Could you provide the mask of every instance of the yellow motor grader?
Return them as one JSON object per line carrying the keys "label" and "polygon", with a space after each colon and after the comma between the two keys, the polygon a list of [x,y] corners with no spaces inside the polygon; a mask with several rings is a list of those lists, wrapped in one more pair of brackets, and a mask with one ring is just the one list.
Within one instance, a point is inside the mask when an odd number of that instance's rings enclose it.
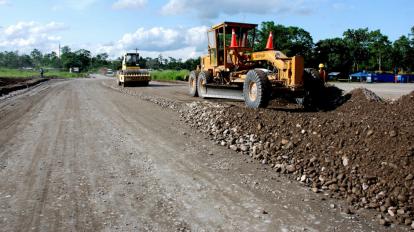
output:
{"label": "yellow motor grader", "polygon": [[125,53],[122,60],[122,69],[117,72],[117,77],[118,85],[126,86],[133,85],[148,85],[150,80],[151,80],[150,73],[145,69],[141,69],[138,64],[139,57],[139,53],[135,52],[136,53]]}
{"label": "yellow motor grader", "polygon": [[190,73],[189,78],[189,92],[191,96],[198,96],[204,98],[226,98],[244,100],[248,108],[253,108],[266,107],[268,103],[272,98],[288,96],[307,107],[311,108],[313,97],[324,85],[314,70],[304,69],[304,59],[300,56],[288,57],[280,51],[273,49],[273,38],[271,32],[265,51],[254,52],[253,47],[255,39],[257,24],[253,24],[230,22],[224,22],[214,26],[207,32],[208,42],[208,55],[202,56],[200,62],[200,67]]}

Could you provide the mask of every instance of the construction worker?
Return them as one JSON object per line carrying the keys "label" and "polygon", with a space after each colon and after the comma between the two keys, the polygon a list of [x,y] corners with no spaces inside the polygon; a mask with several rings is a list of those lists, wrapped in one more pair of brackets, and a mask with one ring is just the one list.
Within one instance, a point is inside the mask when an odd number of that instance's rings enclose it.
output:
{"label": "construction worker", "polygon": [[39,72],[40,70],[40,77],[43,78],[44,76],[44,72],[43,68],[40,68]]}
{"label": "construction worker", "polygon": [[320,64],[319,65],[319,75],[321,79],[325,82],[327,81],[327,74],[324,68],[325,68],[324,64],[322,63]]}

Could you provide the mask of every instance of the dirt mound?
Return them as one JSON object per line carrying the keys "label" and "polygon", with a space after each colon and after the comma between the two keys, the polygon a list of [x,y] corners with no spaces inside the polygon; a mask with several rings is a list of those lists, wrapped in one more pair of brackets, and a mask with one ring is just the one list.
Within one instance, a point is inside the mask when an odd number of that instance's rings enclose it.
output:
{"label": "dirt mound", "polygon": [[357,89],[346,95],[347,101],[340,100],[342,105],[335,110],[324,112],[305,112],[264,109],[254,110],[236,106],[228,106],[210,103],[194,103],[188,105],[188,111],[181,114],[185,121],[207,133],[219,144],[253,157],[265,164],[269,164],[278,172],[289,173],[296,179],[311,187],[314,192],[324,191],[334,198],[343,198],[354,208],[371,208],[379,210],[382,221],[409,224],[414,218],[414,113],[414,92],[394,102],[386,102],[367,89]]}
{"label": "dirt mound", "polygon": [[352,97],[351,99],[354,101],[362,102],[366,101],[375,102],[381,102],[384,100],[381,98],[373,92],[365,88],[359,88],[350,92],[350,94]]}
{"label": "dirt mound", "polygon": [[10,78],[0,77],[0,86],[3,86],[12,85],[24,82],[30,80],[30,78]]}
{"label": "dirt mound", "polygon": [[18,90],[27,88],[38,84],[45,81],[50,80],[47,78],[0,78],[0,96],[2,96],[11,92]]}

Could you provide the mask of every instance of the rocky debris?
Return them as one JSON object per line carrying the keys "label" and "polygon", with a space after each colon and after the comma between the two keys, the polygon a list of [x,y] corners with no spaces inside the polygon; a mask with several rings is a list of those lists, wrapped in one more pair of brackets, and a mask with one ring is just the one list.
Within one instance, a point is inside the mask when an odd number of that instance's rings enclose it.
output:
{"label": "rocky debris", "polygon": [[181,103],[160,97],[137,95],[142,99],[179,112],[183,121],[207,135],[217,144],[251,157],[281,173],[286,174],[306,185],[315,193],[323,192],[331,197],[344,199],[354,209],[364,208],[377,210],[381,213],[380,224],[387,225],[394,223],[410,225],[414,219],[414,180],[412,172],[414,168],[414,123],[414,91],[394,102],[385,102],[373,93],[364,89],[356,89],[345,97],[337,100],[342,102],[333,110],[326,112],[304,112],[263,109],[256,110],[212,102],[203,102]]}
{"label": "rocky debris", "polygon": [[112,88],[129,95],[135,96],[142,100],[148,101],[158,105],[162,107],[162,108],[166,108],[171,109],[177,111],[181,108],[181,103],[179,103],[173,100],[162,97],[157,96],[157,97],[144,94],[137,92],[132,89],[124,88],[122,88],[118,86],[110,86],[106,84],[103,84],[111,88]]}
{"label": "rocky debris", "polygon": [[255,110],[211,102],[194,102],[185,104],[180,111],[182,119],[191,126],[205,133],[218,144],[248,156],[272,167],[274,171],[286,174],[310,187],[313,192],[327,192],[332,198],[344,198],[352,208],[368,208],[378,210],[383,216],[379,223],[386,225],[393,223],[410,224],[414,218],[414,184],[412,170],[414,170],[414,126],[414,92],[394,102],[386,102],[368,90],[359,89],[350,93],[349,100],[334,110],[326,112],[305,112],[301,113],[266,109]]}

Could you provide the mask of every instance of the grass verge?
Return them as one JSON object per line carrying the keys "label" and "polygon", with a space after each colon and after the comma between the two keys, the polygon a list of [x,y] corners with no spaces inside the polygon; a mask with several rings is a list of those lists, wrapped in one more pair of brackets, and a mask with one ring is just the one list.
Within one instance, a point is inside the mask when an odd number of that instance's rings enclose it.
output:
{"label": "grass verge", "polygon": [[153,71],[151,72],[151,76],[152,80],[185,80],[185,78],[189,73],[189,71],[187,70],[165,70],[161,71]]}
{"label": "grass verge", "polygon": [[[17,78],[25,78],[36,77],[40,77],[40,73],[36,70],[32,70],[12,69],[0,68],[0,77]],[[71,78],[75,78],[82,77],[86,74],[80,73],[72,73],[54,70],[45,70],[44,75],[46,77],[50,77]]]}

